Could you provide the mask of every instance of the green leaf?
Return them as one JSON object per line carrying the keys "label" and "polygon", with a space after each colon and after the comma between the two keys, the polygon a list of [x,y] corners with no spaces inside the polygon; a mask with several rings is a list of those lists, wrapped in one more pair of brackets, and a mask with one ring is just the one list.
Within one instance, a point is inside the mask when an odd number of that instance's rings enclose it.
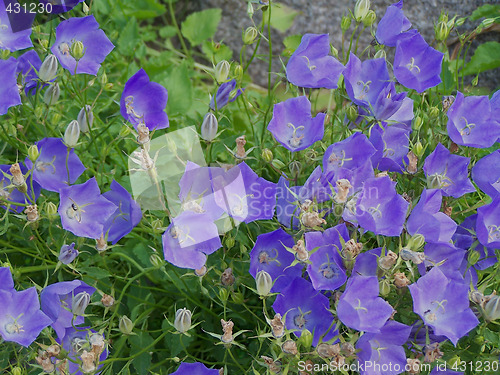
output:
{"label": "green leaf", "polygon": [[118,41],[118,51],[123,55],[128,56],[132,56],[134,53],[136,48],[140,41],[138,26],[137,22],[135,18],[131,18],[125,27],[121,32]]}
{"label": "green leaf", "polygon": [[471,14],[470,19],[471,21],[477,20],[483,17],[488,18],[494,18],[500,16],[500,5],[496,4],[486,4],[478,8]]}
{"label": "green leaf", "polygon": [[123,11],[124,14],[128,17],[136,17],[137,19],[141,19],[154,18],[159,16],[166,12],[166,9],[164,5],[160,4],[158,0],[137,0],[133,1],[120,1],[120,7]]}
{"label": "green leaf", "polygon": [[194,46],[201,44],[205,40],[213,38],[221,18],[222,9],[213,8],[193,13],[187,17],[185,21],[182,22],[181,29],[182,33],[190,42]]}
{"label": "green leaf", "polygon": [[462,75],[468,75],[480,73],[495,68],[500,67],[500,43],[492,41],[480,45],[476,50],[469,63],[467,64],[462,72]]}
{"label": "green leaf", "polygon": [[176,67],[162,80],[162,84],[167,88],[168,92],[167,113],[170,115],[187,112],[191,106],[192,102],[192,84],[189,77],[187,63],[183,62],[182,64]]}
{"label": "green leaf", "polygon": [[227,46],[222,43],[215,43],[212,41],[204,41],[202,45],[202,50],[210,61],[212,61],[214,65],[223,60],[232,60],[233,52],[230,47]]}
{"label": "green leaf", "polygon": [[295,51],[300,44],[302,37],[302,35],[292,35],[287,37],[286,37],[283,42],[285,49],[283,52],[284,57],[285,56],[291,56]]}
{"label": "green leaf", "polygon": [[[144,332],[141,332],[136,335],[129,336],[129,340],[131,343],[131,355],[151,345],[154,340],[150,335]],[[148,370],[151,364],[151,356],[150,352],[154,351],[154,347],[150,349],[141,354],[133,360],[133,365],[139,375],[148,375]]]}
{"label": "green leaf", "polygon": [[[271,26],[281,32],[287,31],[293,24],[295,17],[300,13],[293,9],[283,4],[276,5],[272,3],[271,16]],[[266,15],[266,20],[268,17]]]}

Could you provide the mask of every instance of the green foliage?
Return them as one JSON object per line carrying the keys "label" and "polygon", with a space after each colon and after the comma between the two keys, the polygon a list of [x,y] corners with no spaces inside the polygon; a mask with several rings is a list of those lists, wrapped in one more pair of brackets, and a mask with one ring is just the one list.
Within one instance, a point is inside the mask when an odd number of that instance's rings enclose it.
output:
{"label": "green foliage", "polygon": [[475,51],[470,61],[466,65],[462,73],[464,75],[468,75],[480,73],[488,70],[500,67],[500,43],[492,41],[480,45]]}
{"label": "green foliage", "polygon": [[190,14],[182,23],[182,27],[181,28],[183,36],[187,38],[194,47],[206,40],[214,37],[218,25],[221,19],[222,9],[214,8]]}

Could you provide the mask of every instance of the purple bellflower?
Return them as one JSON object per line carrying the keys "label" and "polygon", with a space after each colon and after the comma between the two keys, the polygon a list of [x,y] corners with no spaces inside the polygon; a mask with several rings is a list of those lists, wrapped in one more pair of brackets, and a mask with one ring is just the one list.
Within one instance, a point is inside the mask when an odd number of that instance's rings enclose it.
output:
{"label": "purple bellflower", "polygon": [[477,161],[472,169],[471,174],[474,181],[481,190],[492,198],[494,198],[500,195],[500,150],[497,150]]}
{"label": "purple bellflower", "polygon": [[375,37],[378,43],[391,47],[396,47],[397,41],[412,35],[418,31],[414,30],[409,30],[411,23],[404,14],[402,9],[403,5],[403,0],[391,5],[387,8],[386,12],[378,24]]}
{"label": "purple bellflower", "polygon": [[369,140],[377,151],[371,158],[372,163],[374,167],[382,171],[388,171],[401,173],[404,169],[404,163],[408,164],[408,160],[406,156],[409,150],[409,131],[400,127],[392,125],[383,124],[379,125],[377,124],[372,127]]}
{"label": "purple bellflower", "polygon": [[155,82],[151,82],[146,72],[142,68],[129,79],[125,85],[120,101],[120,111],[122,116],[131,123],[136,127],[142,122],[149,130],[158,129],[163,129],[169,127],[169,121],[165,109],[168,99],[168,92],[163,86]]}
{"label": "purple bellflower", "polygon": [[306,267],[313,286],[317,290],[336,290],[346,282],[347,278],[340,253],[342,246],[340,239],[341,236],[346,243],[350,238],[345,224],[341,224],[327,229],[323,232],[309,232],[305,233],[306,250],[311,251],[310,259],[311,263]]}
{"label": "purple bellflower", "polygon": [[6,341],[13,341],[23,346],[28,347],[38,336],[43,329],[52,323],[52,319],[46,315],[40,309],[40,305],[36,288],[34,287],[21,291],[11,290],[0,288],[0,336]]}
{"label": "purple bellflower", "polygon": [[220,85],[215,96],[211,100],[210,104],[210,108],[215,111],[215,110],[219,110],[230,102],[235,101],[237,97],[243,93],[242,88],[235,91],[236,85],[236,81],[237,80],[233,79]]}
{"label": "purple bellflower", "polygon": [[300,44],[293,54],[290,58],[286,67],[287,80],[296,86],[308,88],[319,88],[336,89],[338,85],[338,81],[344,67],[338,60],[329,55],[330,49],[329,34],[304,34]]}
{"label": "purple bellflower", "polygon": [[456,230],[457,224],[447,215],[440,211],[442,199],[442,191],[438,189],[432,189],[430,190],[424,189],[418,203],[413,209],[407,221],[407,227],[408,233],[412,235],[419,234],[424,235],[426,242],[449,242]]}
{"label": "purple bellflower", "polygon": [[351,277],[352,278],[359,276],[377,276],[378,266],[378,260],[381,256],[382,248],[374,248],[359,254],[356,258],[354,266],[352,270]]}
{"label": "purple bellflower", "polygon": [[369,108],[360,107],[359,112],[361,116],[372,116],[378,120],[387,120],[401,108],[405,101],[407,93],[405,92],[397,93],[394,82],[388,82],[385,87],[384,86],[373,102],[369,102]]}
{"label": "purple bellflower", "polygon": [[206,262],[206,256],[214,252],[222,246],[217,228],[209,214],[201,213],[196,213],[189,211],[185,211],[173,219],[171,223],[162,236],[163,249],[165,260],[178,267],[193,269],[201,269]]}
{"label": "purple bellflower", "polygon": [[467,193],[475,192],[475,189],[468,177],[468,167],[470,160],[469,158],[451,154],[449,150],[444,147],[440,142],[435,149],[425,160],[423,169],[427,179],[428,188],[433,189],[441,189],[444,196],[450,196],[458,198]]}
{"label": "purple bellflower", "polygon": [[411,132],[412,130],[411,124],[414,117],[413,108],[413,100],[407,97],[405,97],[401,106],[395,113],[384,121],[391,126],[396,126]]}
{"label": "purple bellflower", "polygon": [[[96,75],[102,63],[106,57],[112,50],[114,46],[99,26],[93,15],[79,18],[70,18],[60,23],[56,29],[56,39],[54,44],[51,48],[52,53],[57,57],[61,65],[72,74],[84,74]],[[80,41],[83,45],[83,56],[78,62],[72,54],[73,44]]]}
{"label": "purple bellflower", "polygon": [[[60,138],[45,138],[36,142],[39,152],[39,156],[33,166],[33,162],[28,158],[25,159],[26,166],[30,169],[33,169],[33,177],[34,181],[38,182],[42,188],[51,191],[58,192],[62,189],[68,187],[69,184],[73,184],[84,171],[85,168],[76,154],[71,148],[68,155],[68,148]],[[68,179],[68,169],[69,171],[69,182]]]}
{"label": "purple bellflower", "polygon": [[22,78],[21,83],[25,91],[26,96],[27,94],[34,95],[36,90],[38,77],[37,72],[41,68],[42,62],[35,50],[29,50],[18,58],[17,73],[21,73]]}
{"label": "purple bellflower", "polygon": [[419,274],[424,275],[432,269],[438,267],[448,278],[458,278],[458,282],[464,282],[461,274],[457,271],[460,267],[465,255],[465,251],[457,248],[453,245],[449,243],[437,243],[427,242],[424,249],[425,258],[424,262],[418,264]]}
{"label": "purple bellflower", "polygon": [[[8,13],[5,7],[10,5],[13,10],[15,10],[14,6],[19,2],[12,0],[7,0],[5,1],[0,1],[0,50],[8,50],[11,52],[28,48],[33,46],[30,36],[32,31],[31,27],[32,17],[21,10],[20,14],[15,12]],[[4,77],[3,73],[1,76]]]}
{"label": "purple bellflower", "polygon": [[114,244],[126,235],[132,231],[135,226],[139,223],[142,218],[142,212],[140,207],[137,202],[135,202],[128,191],[117,182],[113,180],[111,184],[111,190],[102,195],[116,206],[116,210],[108,219],[104,224],[104,233],[108,232],[107,239]]}
{"label": "purple bellflower", "polygon": [[306,149],[314,143],[322,139],[324,134],[324,127],[325,113],[319,113],[313,118],[311,114],[311,104],[306,96],[299,96],[274,105],[272,118],[268,125],[267,129],[272,133],[275,139],[287,149],[294,152]]}
{"label": "purple bellflower", "polygon": [[345,291],[340,298],[337,308],[338,319],[348,327],[361,331],[379,333],[389,318],[392,314],[394,310],[391,305],[379,296],[379,285],[377,277],[356,276],[348,280]]}
{"label": "purple bellflower", "polygon": [[481,148],[491,147],[497,140],[500,136],[500,123],[491,108],[490,101],[488,96],[471,96],[465,97],[461,92],[457,92],[455,100],[447,112],[448,120],[447,127],[448,133],[453,142],[459,145]]}
{"label": "purple bellflower", "polygon": [[18,63],[16,59],[12,57],[6,60],[0,60],[0,75],[2,78],[2,85],[0,85],[0,115],[3,115],[7,113],[9,108],[16,105],[22,104],[17,83],[17,65]]}
{"label": "purple bellflower", "polygon": [[[15,187],[13,187],[10,178],[12,175],[10,171],[11,165],[0,165],[0,202],[3,203],[1,197],[12,203],[27,204],[31,204],[29,199]],[[36,201],[40,195],[41,187],[36,181],[32,181],[32,177],[31,175],[26,179],[27,191],[27,195]],[[13,204],[10,208],[13,211],[20,213],[26,207]],[[23,175],[25,175],[29,171],[23,163],[19,163],[20,168]],[[5,207],[2,203],[1,207]]]}
{"label": "purple bellflower", "polygon": [[470,308],[468,295],[469,287],[466,283],[458,281],[458,277],[450,278],[445,275],[438,266],[433,269],[423,276],[415,283],[408,286],[412,295],[414,311],[422,318],[425,324],[433,328],[435,334],[446,336],[455,346],[457,341],[480,323]]}
{"label": "purple bellflower", "polygon": [[300,226],[299,218],[301,209],[300,208],[299,193],[302,186],[295,186],[289,187],[289,182],[285,178],[281,177],[280,178],[277,185],[277,199],[276,212],[277,218],[280,223],[288,228],[298,229]]}
{"label": "purple bellflower", "polygon": [[66,329],[69,327],[76,326],[84,323],[84,317],[79,315],[74,315],[72,311],[73,299],[81,293],[86,293],[90,296],[94,293],[96,289],[79,280],[59,282],[47,286],[42,291],[40,295],[42,309],[45,314],[53,320],[51,325],[54,329],[60,340],[64,337]]}
{"label": "purple bellflower", "polygon": [[61,263],[65,264],[69,264],[78,256],[79,252],[78,250],[74,248],[75,244],[74,242],[69,245],[66,244],[61,247],[59,256],[58,258]]}
{"label": "purple bellflower", "polygon": [[0,291],[1,289],[8,290],[12,290],[14,287],[14,283],[12,277],[11,272],[9,267],[0,267]]}
{"label": "purple bellflower", "polygon": [[307,180],[299,191],[299,199],[302,203],[307,199],[320,203],[330,200],[334,194],[334,192],[331,187],[332,182],[330,181],[333,176],[333,172],[327,173],[323,173],[320,165],[314,169],[314,170],[310,175]]}
{"label": "purple bellflower", "polygon": [[395,321],[390,320],[381,328],[379,333],[366,333],[361,336],[356,344],[356,349],[360,350],[358,354],[358,362],[362,375],[396,375],[404,371],[405,366],[407,362],[405,351],[403,346],[407,341],[411,331],[411,327]]}
{"label": "purple bellflower", "polygon": [[182,362],[176,371],[170,375],[219,375],[219,370],[215,369],[210,369],[206,367],[203,363],[198,362],[192,363]]}
{"label": "purple bellflower", "polygon": [[476,225],[476,232],[480,243],[485,246],[492,248],[500,248],[500,196],[497,196],[492,202],[477,209],[478,215]]}
{"label": "purple bellflower", "polygon": [[108,219],[116,210],[116,206],[101,195],[95,176],[82,184],[69,186],[60,190],[60,204],[58,210],[63,228],[80,237],[84,237],[96,239],[100,238],[105,229],[104,225]]}
{"label": "purple bellflower", "polygon": [[283,229],[280,228],[272,232],[259,235],[253,248],[250,254],[250,265],[249,272],[255,278],[259,271],[266,271],[271,277],[274,283],[271,292],[281,292],[287,287],[294,278],[302,276],[302,268],[299,264],[293,267],[289,267],[295,259],[294,255],[284,247],[292,248],[295,244],[292,236],[286,233]]}
{"label": "purple bellflower", "polygon": [[421,93],[429,88],[436,86],[442,82],[440,77],[442,62],[444,55],[427,44],[424,39],[418,32],[412,36],[398,41],[395,54],[394,65],[394,74],[398,81],[407,88],[414,89],[419,93]]}
{"label": "purple bellflower", "polygon": [[[311,283],[302,278],[298,277],[293,280],[277,297],[272,306],[275,312],[285,316],[286,313],[285,325],[288,330],[295,330],[294,334],[299,338],[305,328],[313,334],[312,346],[316,346],[319,342],[320,336],[324,335],[328,329],[332,327],[334,320],[332,313],[328,310],[330,306],[328,298],[314,289]],[[331,340],[339,333],[331,328],[322,340],[325,342]]]}

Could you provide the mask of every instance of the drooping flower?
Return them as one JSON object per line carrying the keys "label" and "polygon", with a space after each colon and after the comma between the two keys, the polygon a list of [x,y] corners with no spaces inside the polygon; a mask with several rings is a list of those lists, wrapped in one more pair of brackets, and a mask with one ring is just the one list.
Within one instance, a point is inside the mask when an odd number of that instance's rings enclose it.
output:
{"label": "drooping flower", "polygon": [[290,58],[286,67],[287,80],[296,86],[308,88],[322,88],[333,89],[337,88],[338,81],[344,67],[337,59],[329,55],[330,49],[329,34],[304,34],[300,44],[293,54]]}
{"label": "drooping flower", "polygon": [[415,33],[412,37],[400,39],[397,43],[394,62],[394,74],[398,81],[407,88],[414,89],[419,93],[421,93],[429,88],[436,86],[441,82],[440,74],[442,62],[444,55],[427,44],[424,39],[419,33]]}
{"label": "drooping flower", "polygon": [[302,186],[294,186],[290,187],[288,181],[284,177],[280,177],[277,186],[277,195],[276,215],[279,222],[286,227],[295,229],[299,228],[300,224],[299,218],[300,214],[300,203],[298,195]]}
{"label": "drooping flower", "polygon": [[480,323],[472,311],[469,307],[469,297],[468,299],[469,286],[463,282],[459,282],[459,276],[452,278],[447,277],[438,267],[435,267],[416,282],[408,286],[410,290],[413,300],[413,310],[421,317],[425,324],[433,328],[435,334],[445,336],[456,345],[457,341]]}
{"label": "drooping flower", "polygon": [[479,148],[484,148],[491,147],[497,140],[500,136],[500,123],[497,117],[492,110],[488,96],[471,96],[465,97],[461,92],[457,92],[455,100],[447,112],[448,119],[447,128],[449,136],[456,144],[461,145]]}
{"label": "drooping flower", "polygon": [[52,323],[52,319],[43,313],[40,309],[40,305],[36,288],[34,287],[21,291],[0,288],[0,334],[3,340],[15,342],[23,346],[28,347],[38,336],[43,329]]}
{"label": "drooping flower", "polygon": [[412,212],[407,221],[407,227],[408,233],[412,235],[419,234],[424,235],[426,242],[449,242],[455,232],[457,225],[448,215],[440,211],[442,199],[442,191],[438,189],[432,189],[430,190],[424,189],[422,193],[418,204],[413,208]]}
{"label": "drooping flower", "polygon": [[175,372],[170,375],[219,375],[219,370],[215,369],[210,369],[206,367],[203,363],[197,362],[194,363],[182,362]]}
{"label": "drooping flower", "polygon": [[235,101],[237,97],[243,93],[242,88],[235,91],[236,85],[236,81],[237,80],[233,79],[229,81],[221,84],[217,91],[216,95],[212,98],[209,106],[213,110],[219,110],[230,102]]}
{"label": "drooping flower", "polygon": [[77,236],[97,239],[101,237],[105,229],[104,225],[108,219],[116,210],[116,206],[101,195],[95,176],[82,184],[65,187],[60,190],[60,204],[58,210],[63,228]]}
{"label": "drooping flower", "polygon": [[423,169],[426,176],[429,189],[442,189],[443,195],[458,198],[467,193],[475,192],[475,189],[468,177],[468,167],[470,159],[466,157],[451,154],[449,150],[444,147],[440,142],[435,149],[426,159],[424,163]]}
{"label": "drooping flower", "polygon": [[293,254],[284,247],[292,248],[295,244],[292,236],[286,233],[283,229],[280,228],[272,232],[259,235],[253,248],[250,254],[250,265],[249,272],[255,278],[259,271],[266,271],[271,277],[274,283],[271,292],[281,292],[286,288],[295,277],[300,277],[302,273],[302,268],[298,265],[293,267],[289,267],[295,259]]}
{"label": "drooping flower", "polygon": [[200,269],[206,264],[206,256],[214,252],[222,246],[219,236],[217,228],[209,214],[201,213],[197,213],[189,211],[184,211],[173,219],[171,223],[162,236],[164,259],[180,268]]}
{"label": "drooping flower", "polygon": [[[84,74],[96,75],[102,63],[106,57],[112,50],[114,46],[99,26],[93,15],[83,17],[73,17],[61,22],[56,29],[56,39],[54,44],[51,48],[52,53],[56,55],[61,65],[72,74]],[[77,61],[73,53],[74,45],[79,42],[83,43],[83,56]]]}
{"label": "drooping flower", "polygon": [[14,283],[12,277],[11,272],[9,267],[0,267],[0,289],[8,290],[12,290],[14,287]]}
{"label": "drooping flower", "polygon": [[[6,6],[10,6],[12,10],[15,10],[14,6],[18,3],[11,0],[9,1],[0,1],[0,50],[8,50],[12,52],[33,46],[30,36],[32,31],[31,27],[34,15],[22,11],[22,7],[20,12],[7,12]],[[4,77],[3,74],[0,76]]]}
{"label": "drooping flower", "polygon": [[66,244],[61,247],[59,256],[58,258],[60,262],[64,264],[68,264],[70,263],[78,256],[79,252],[78,250],[74,248],[75,244],[74,242],[69,245]]}
{"label": "drooping flower", "polygon": [[317,290],[333,290],[337,289],[345,283],[347,279],[340,252],[342,245],[340,238],[346,243],[350,238],[345,224],[341,224],[327,229],[323,232],[309,232],[305,233],[305,237],[306,249],[311,252],[310,259],[311,263],[306,267],[313,286]]}
{"label": "drooping flower", "polygon": [[345,291],[340,298],[337,309],[338,318],[347,326],[356,330],[375,333],[379,333],[382,328],[392,314],[394,310],[389,303],[379,297],[379,283],[377,277],[365,276],[356,276],[348,280]]}
{"label": "drooping flower", "polygon": [[143,123],[149,130],[158,129],[163,129],[169,127],[169,121],[165,109],[168,99],[168,92],[163,86],[155,82],[151,82],[146,72],[142,68],[129,79],[125,85],[120,101],[120,111],[122,116],[131,123],[133,124],[136,129],[139,124]]}
{"label": "drooping flower", "polygon": [[[25,159],[26,166],[33,171],[33,179],[40,184],[41,187],[47,190],[57,192],[71,184],[73,184],[84,171],[85,168],[76,154],[71,148],[68,155],[68,149],[60,138],[44,138],[36,143],[40,154],[34,164],[29,158]],[[69,182],[68,179],[68,170],[69,172]]]}
{"label": "drooping flower", "polygon": [[116,206],[116,210],[108,219],[104,224],[104,232],[108,234],[107,239],[114,244],[126,235],[131,232],[134,227],[139,223],[142,217],[141,207],[133,200],[129,192],[117,182],[113,180],[111,184],[111,190],[102,194],[104,197]]}
{"label": "drooping flower", "polygon": [[0,75],[2,78],[2,85],[0,85],[0,115],[3,115],[7,113],[9,108],[17,105],[22,104],[16,79],[18,74],[16,72],[17,68],[17,60],[11,56],[8,60],[0,60]]}
{"label": "drooping flower", "polygon": [[409,30],[411,23],[405,15],[402,9],[403,5],[403,0],[400,1],[391,5],[387,8],[386,12],[378,24],[375,37],[379,43],[391,47],[396,47],[397,41],[410,36],[417,32],[416,30]]}
{"label": "drooping flower", "polygon": [[482,245],[492,248],[500,248],[500,196],[497,196],[492,202],[477,209],[478,215],[477,217],[476,228],[477,237]]}
{"label": "drooping flower", "polygon": [[411,327],[395,321],[390,320],[381,328],[379,333],[364,333],[359,339],[356,344],[356,349],[360,350],[358,354],[358,362],[362,375],[396,375],[404,371],[406,363],[406,355],[403,346],[407,341],[411,331]]}
{"label": "drooping flower", "polygon": [[[33,181],[31,174],[26,180],[27,190],[26,194],[34,200],[32,201],[16,187],[12,183],[11,165],[0,165],[0,203],[2,203],[1,207],[6,207],[3,205],[7,202],[2,202],[2,198],[3,198],[12,203],[27,204],[32,204],[38,199],[41,189],[40,185],[36,181]],[[25,209],[25,207],[12,204],[10,209],[19,213]],[[23,163],[19,163],[20,170],[23,176],[27,174],[28,168]]]}
{"label": "drooping flower", "polygon": [[295,330],[294,334],[299,338],[305,328],[313,334],[312,346],[317,346],[320,336],[324,335],[329,328],[331,328],[322,341],[328,341],[336,336],[339,333],[333,329],[334,317],[328,310],[330,306],[328,298],[313,288],[312,284],[303,278],[297,277],[278,295],[272,307],[274,311],[282,316],[286,316],[285,325],[288,330]]}
{"label": "drooping flower", "polygon": [[405,163],[408,164],[407,154],[409,149],[409,131],[397,126],[384,124],[380,125],[378,124],[372,127],[369,140],[377,151],[371,158],[372,163],[374,167],[382,171],[400,172],[404,171]]}
{"label": "drooping flower", "polygon": [[314,143],[322,139],[324,134],[324,127],[325,113],[319,113],[313,118],[311,114],[311,104],[306,96],[299,96],[274,105],[272,118],[268,125],[267,129],[272,133],[276,140],[289,150],[294,152],[306,149]]}
{"label": "drooping flower", "polygon": [[72,311],[73,299],[77,296],[85,293],[90,296],[94,293],[96,289],[79,280],[60,282],[49,285],[43,289],[40,295],[42,311],[53,320],[51,325],[54,329],[60,340],[62,340],[65,334],[65,330],[70,327],[79,325],[84,323],[84,317],[80,315],[74,315]]}
{"label": "drooping flower", "polygon": [[36,89],[37,85],[37,79],[38,77],[36,72],[41,68],[42,62],[40,58],[35,50],[30,50],[18,57],[17,73],[21,73],[21,84],[25,91],[26,95],[30,94],[31,95],[35,94]]}
{"label": "drooping flower", "polygon": [[500,150],[496,150],[476,162],[471,172],[473,180],[481,190],[492,198],[494,198],[500,195]]}

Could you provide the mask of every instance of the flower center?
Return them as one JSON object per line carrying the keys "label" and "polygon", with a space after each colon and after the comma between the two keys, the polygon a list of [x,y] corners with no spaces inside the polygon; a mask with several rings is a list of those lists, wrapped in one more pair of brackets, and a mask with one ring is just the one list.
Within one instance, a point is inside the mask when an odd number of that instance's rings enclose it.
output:
{"label": "flower center", "polygon": [[488,237],[489,241],[491,241],[500,240],[500,226],[496,225],[490,225],[486,228],[488,228]]}
{"label": "flower center", "polygon": [[37,161],[35,163],[35,169],[39,172],[45,173],[47,169],[48,166],[52,167],[52,174],[54,174],[56,173],[56,169],[54,165],[52,164],[55,162],[56,156],[54,155],[52,160],[49,164],[49,162]]}
{"label": "flower center", "polygon": [[415,61],[414,57],[411,57],[410,62],[406,66],[410,71],[411,72],[413,73],[413,70],[414,68],[416,73],[420,73],[421,70],[420,69],[415,63]]}
{"label": "flower center", "polygon": [[431,175],[427,178],[427,182],[430,189],[441,189],[449,186],[453,184],[453,181],[448,177],[447,177],[445,173],[441,174],[436,173],[432,175]]}
{"label": "flower center", "polygon": [[361,301],[358,297],[357,302],[358,300],[358,306],[354,306],[355,310],[361,310],[365,313],[368,313],[368,309],[362,306],[361,305]]}
{"label": "flower center", "polygon": [[330,261],[328,254],[327,255],[327,262],[324,263],[320,265],[319,270],[319,271],[323,276],[324,277],[328,279],[336,278],[338,276],[339,272],[338,266],[337,266],[335,262]]}
{"label": "flower center", "polygon": [[277,260],[278,256],[278,253],[276,249],[272,249],[271,251],[274,252],[274,256],[272,256],[266,251],[261,251],[258,256],[259,262],[260,263],[270,264],[270,262],[276,262],[280,267],[281,263]]}
{"label": "flower center", "polygon": [[375,207],[370,207],[369,206],[368,211],[373,217],[378,216],[380,218],[382,218],[382,213],[380,209],[380,204],[379,204]]}
{"label": "flower center", "polygon": [[358,95],[358,99],[364,99],[368,93],[370,89],[370,85],[372,84],[372,81],[370,81],[364,82],[360,80],[361,81],[357,81],[357,85],[362,87]]}
{"label": "flower center", "polygon": [[134,98],[133,96],[127,96],[124,101],[125,101],[125,103],[126,111],[127,115],[132,116],[135,120],[139,121],[142,121],[144,116],[144,114],[141,115],[136,112],[133,106]]}
{"label": "flower center", "polygon": [[298,327],[299,329],[303,329],[304,328],[308,321],[305,316],[311,313],[309,312],[303,313],[300,308],[298,308],[299,312],[300,313],[293,318],[294,325]]}
{"label": "flower center", "polygon": [[71,46],[70,44],[66,42],[63,42],[59,44],[58,48],[61,54],[62,54],[65,56],[70,56],[70,50]]}
{"label": "flower center", "polygon": [[7,333],[12,334],[19,334],[23,332],[25,332],[22,325],[20,325],[17,321],[18,318],[11,323],[9,323],[5,324],[5,329]]}
{"label": "flower center", "polygon": [[309,58],[306,56],[300,56],[306,59],[307,65],[310,71],[312,71],[317,68],[315,65],[311,65]]}
{"label": "flower center", "polygon": [[302,131],[305,129],[304,126],[300,126],[296,127],[292,123],[288,123],[287,126],[293,129],[292,135],[289,141],[290,146],[296,148],[302,143],[302,139],[305,138],[303,134],[299,136],[297,134],[298,131]]}
{"label": "flower center", "polygon": [[82,219],[82,212],[86,212],[71,198],[69,198],[73,203],[67,208],[66,213],[67,217],[71,219],[77,220],[77,222],[81,223]]}
{"label": "flower center", "polygon": [[463,136],[470,136],[471,132],[472,129],[475,128],[476,124],[472,123],[469,124],[467,119],[466,118],[462,116],[462,120],[463,119],[465,123],[464,127],[460,130],[460,135]]}

